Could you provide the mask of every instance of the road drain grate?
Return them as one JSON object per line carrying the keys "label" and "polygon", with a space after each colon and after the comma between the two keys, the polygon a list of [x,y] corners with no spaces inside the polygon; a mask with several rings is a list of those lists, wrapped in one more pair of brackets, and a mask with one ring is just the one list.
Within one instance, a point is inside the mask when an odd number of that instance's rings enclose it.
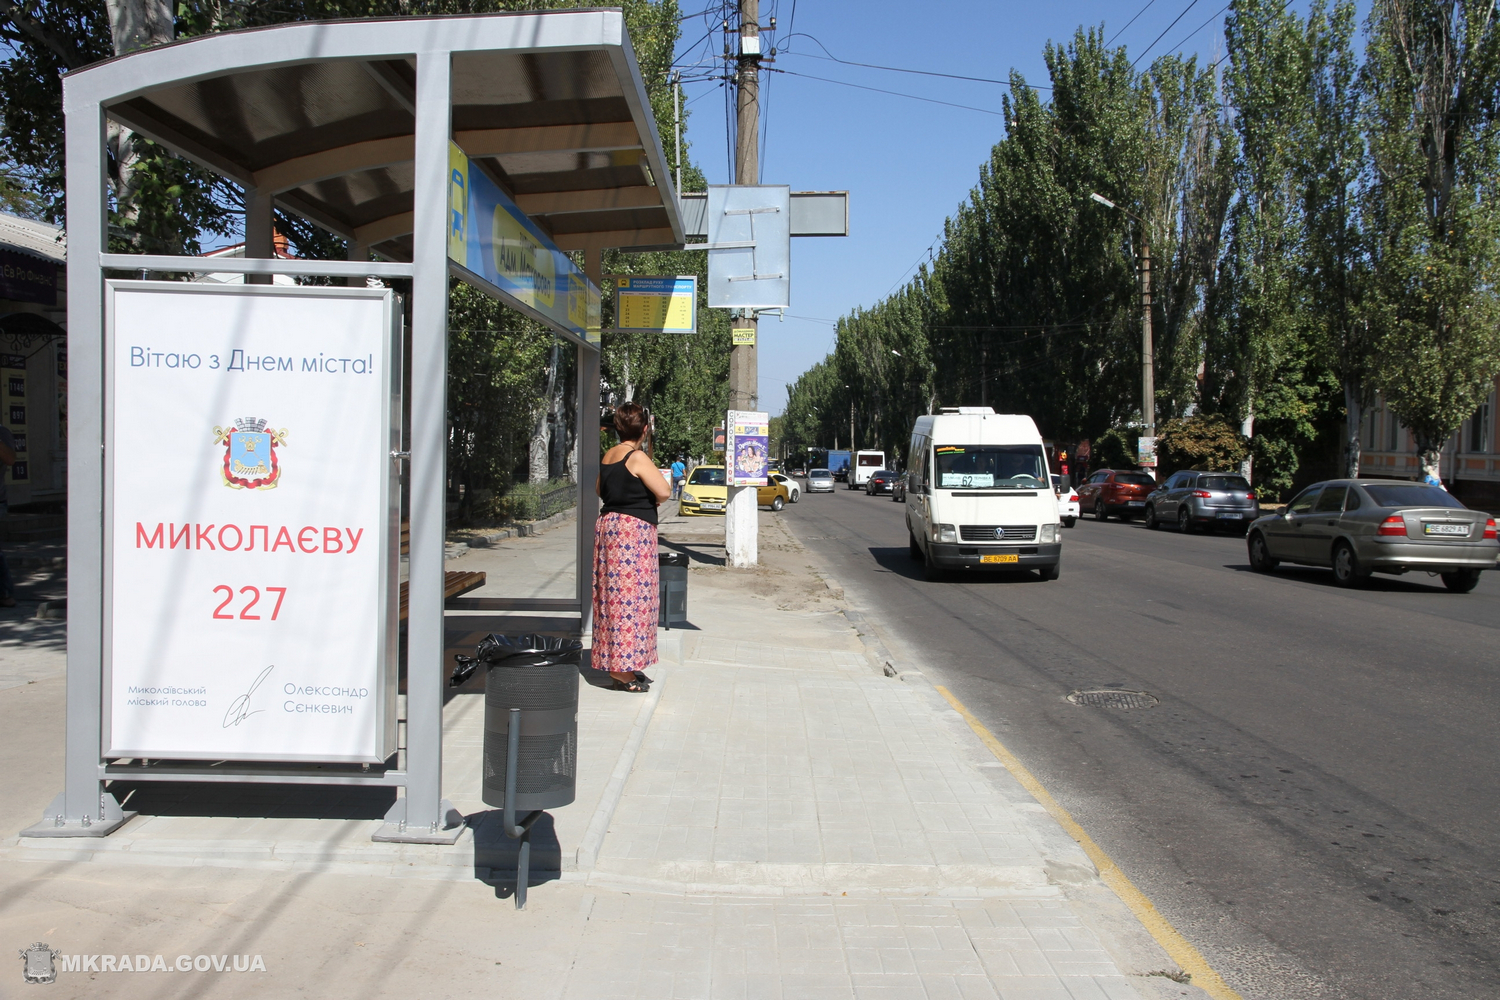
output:
{"label": "road drain grate", "polygon": [[1158,698],[1146,692],[1114,689],[1095,689],[1091,690],[1075,690],[1066,697],[1067,701],[1075,705],[1120,709],[1143,709],[1156,707],[1160,703]]}

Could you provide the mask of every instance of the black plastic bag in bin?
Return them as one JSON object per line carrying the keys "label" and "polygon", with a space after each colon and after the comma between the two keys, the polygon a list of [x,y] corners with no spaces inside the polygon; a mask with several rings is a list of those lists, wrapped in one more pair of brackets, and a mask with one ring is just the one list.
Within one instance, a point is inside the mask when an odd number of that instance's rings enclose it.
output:
{"label": "black plastic bag in bin", "polygon": [[456,655],[458,665],[450,679],[450,686],[460,686],[472,677],[481,662],[490,667],[525,667],[567,663],[575,665],[581,664],[582,641],[575,639],[536,634],[512,635],[492,633],[478,643],[474,656]]}

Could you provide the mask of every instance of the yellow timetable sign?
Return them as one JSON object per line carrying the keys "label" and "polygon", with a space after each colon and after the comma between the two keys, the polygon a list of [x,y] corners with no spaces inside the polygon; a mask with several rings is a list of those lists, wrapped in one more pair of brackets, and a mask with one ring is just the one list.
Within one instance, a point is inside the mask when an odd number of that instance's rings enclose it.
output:
{"label": "yellow timetable sign", "polygon": [[611,276],[608,283],[615,291],[615,330],[622,332],[696,333],[697,301],[697,276],[632,276]]}

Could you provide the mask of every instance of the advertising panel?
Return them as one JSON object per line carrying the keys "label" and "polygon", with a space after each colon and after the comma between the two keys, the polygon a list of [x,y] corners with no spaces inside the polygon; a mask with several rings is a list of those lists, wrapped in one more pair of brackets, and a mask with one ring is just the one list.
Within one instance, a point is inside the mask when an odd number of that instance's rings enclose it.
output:
{"label": "advertising panel", "polygon": [[1143,435],[1138,438],[1138,459],[1137,464],[1142,467],[1151,468],[1157,466],[1157,438]]}
{"label": "advertising panel", "polygon": [[399,310],[389,289],[108,282],[106,295],[105,754],[132,757],[280,761],[382,761],[394,750],[399,529],[393,450],[399,450]]}
{"label": "advertising panel", "polygon": [[448,254],[451,259],[510,298],[517,305],[593,344],[600,343],[600,292],[566,254],[557,249],[552,242],[456,144],[450,143],[450,213]]}
{"label": "advertising panel", "polygon": [[728,435],[726,455],[726,481],[728,486],[768,486],[769,462],[769,416],[767,412],[745,411],[728,411],[726,425]]}
{"label": "advertising panel", "polygon": [[621,275],[609,277],[607,283],[614,291],[614,330],[620,332],[671,333],[693,334],[697,332],[697,279],[696,275],[668,276]]}

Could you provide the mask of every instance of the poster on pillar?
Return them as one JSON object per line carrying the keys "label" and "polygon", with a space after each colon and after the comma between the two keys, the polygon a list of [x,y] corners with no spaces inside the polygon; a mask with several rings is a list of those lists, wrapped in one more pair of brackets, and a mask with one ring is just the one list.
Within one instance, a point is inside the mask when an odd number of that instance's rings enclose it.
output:
{"label": "poster on pillar", "polygon": [[755,411],[728,411],[726,425],[727,432],[726,453],[727,477],[727,486],[766,486],[769,482],[769,413]]}
{"label": "poster on pillar", "polygon": [[503,296],[512,305],[555,328],[566,331],[589,343],[598,344],[601,338],[600,291],[584,274],[458,145],[450,142],[450,209],[448,257]]}
{"label": "poster on pillar", "polygon": [[395,750],[400,526],[396,452],[400,447],[400,307],[388,289],[110,281],[105,290],[105,396],[104,755],[117,757],[304,762],[382,762]]}

